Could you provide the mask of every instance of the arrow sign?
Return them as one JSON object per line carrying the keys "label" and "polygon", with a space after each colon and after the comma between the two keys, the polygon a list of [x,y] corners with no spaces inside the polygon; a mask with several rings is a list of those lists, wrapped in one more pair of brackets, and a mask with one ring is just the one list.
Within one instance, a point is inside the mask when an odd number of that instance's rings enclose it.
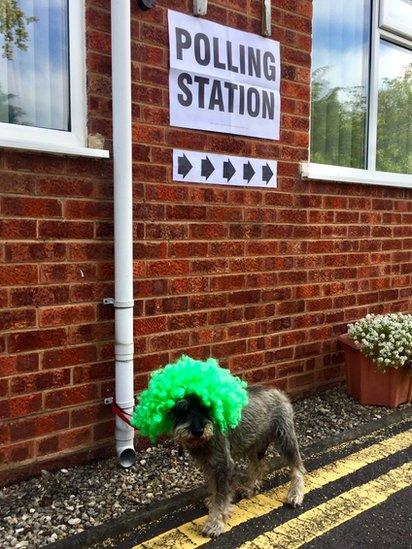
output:
{"label": "arrow sign", "polygon": [[190,172],[193,166],[192,165],[185,154],[183,154],[183,156],[178,158],[178,174],[183,176],[183,179]]}
{"label": "arrow sign", "polygon": [[268,163],[265,164],[267,165],[262,166],[262,178],[265,182],[267,186],[269,182],[273,176],[274,175],[273,172]]}
{"label": "arrow sign", "polygon": [[236,172],[236,170],[233,165],[229,158],[228,159],[228,160],[223,163],[223,177],[229,181],[233,176]]}
{"label": "arrow sign", "polygon": [[252,166],[249,160],[247,164],[244,164],[244,173],[243,177],[249,184],[255,173],[255,171]]}
{"label": "arrow sign", "polygon": [[206,178],[206,181],[210,176],[215,170],[214,166],[211,162],[207,156],[205,159],[202,159],[201,166],[201,176]]}
{"label": "arrow sign", "polygon": [[277,164],[276,160],[251,157],[246,157],[228,154],[217,154],[206,151],[194,151],[173,149],[173,181],[209,184],[243,187],[247,188],[258,187],[267,190],[277,187]]}

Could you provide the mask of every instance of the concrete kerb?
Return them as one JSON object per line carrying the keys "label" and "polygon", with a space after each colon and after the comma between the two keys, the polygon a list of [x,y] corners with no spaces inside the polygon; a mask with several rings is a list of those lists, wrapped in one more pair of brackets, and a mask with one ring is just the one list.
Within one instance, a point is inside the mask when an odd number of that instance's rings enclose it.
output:
{"label": "concrete kerb", "polygon": [[[167,499],[150,505],[135,512],[129,513],[113,521],[94,527],[51,544],[46,545],[48,549],[84,549],[92,546],[108,538],[114,538],[132,531],[137,525],[141,526],[157,520],[161,517],[193,504],[200,503],[206,495],[206,487],[202,486]],[[313,444],[302,447],[303,455],[321,452],[340,443],[348,442],[390,426],[405,419],[412,418],[412,406],[400,410],[396,410],[379,420],[371,421],[341,434],[326,438]],[[280,458],[274,458],[269,465],[272,472],[285,465],[284,461]]]}

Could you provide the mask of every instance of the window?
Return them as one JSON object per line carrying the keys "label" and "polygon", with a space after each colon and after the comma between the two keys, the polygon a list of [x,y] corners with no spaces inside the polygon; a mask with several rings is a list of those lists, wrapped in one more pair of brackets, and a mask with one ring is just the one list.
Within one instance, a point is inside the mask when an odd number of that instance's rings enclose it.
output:
{"label": "window", "polygon": [[324,179],[412,186],[412,0],[314,0],[312,75],[310,164],[303,166],[303,176]]}
{"label": "window", "polygon": [[3,0],[4,10],[0,15],[0,145],[21,148],[94,156],[107,156],[107,152],[86,148],[86,126],[84,20],[84,0]]}

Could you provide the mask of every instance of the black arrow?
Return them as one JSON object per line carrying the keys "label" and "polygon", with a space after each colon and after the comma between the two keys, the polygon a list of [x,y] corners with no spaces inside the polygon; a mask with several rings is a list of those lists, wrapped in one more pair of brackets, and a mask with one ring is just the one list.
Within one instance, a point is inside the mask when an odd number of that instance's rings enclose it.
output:
{"label": "black arrow", "polygon": [[183,179],[190,172],[193,166],[192,165],[184,153],[182,157],[178,157],[178,174],[183,176]]}
{"label": "black arrow", "polygon": [[255,172],[249,160],[248,163],[244,165],[244,174],[243,178],[249,183],[255,174]]}
{"label": "black arrow", "polygon": [[208,157],[204,158],[206,159],[202,159],[201,168],[201,176],[206,178],[207,179],[209,178],[211,174],[215,171],[215,168]]}
{"label": "black arrow", "polygon": [[230,160],[229,158],[228,160],[224,162],[223,167],[223,177],[227,179],[227,181],[231,181],[230,180],[236,172],[236,170]]}
{"label": "black arrow", "polygon": [[266,166],[262,166],[262,178],[266,183],[267,186],[269,182],[270,181],[274,174],[267,162]]}

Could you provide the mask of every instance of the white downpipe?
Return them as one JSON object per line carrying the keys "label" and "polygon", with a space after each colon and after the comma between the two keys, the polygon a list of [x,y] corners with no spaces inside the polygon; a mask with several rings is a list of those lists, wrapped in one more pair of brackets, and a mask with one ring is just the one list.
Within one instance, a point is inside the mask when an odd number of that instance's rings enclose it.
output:
{"label": "white downpipe", "polygon": [[[133,237],[132,182],[132,127],[131,104],[131,31],[130,0],[111,0],[112,58],[113,139],[114,187],[114,232],[115,254],[115,401],[123,410],[131,413],[134,406],[134,379],[133,358],[134,354],[133,335]],[[117,454],[121,465],[126,468],[135,462],[134,437],[134,430],[119,418],[116,417],[115,437]]]}

